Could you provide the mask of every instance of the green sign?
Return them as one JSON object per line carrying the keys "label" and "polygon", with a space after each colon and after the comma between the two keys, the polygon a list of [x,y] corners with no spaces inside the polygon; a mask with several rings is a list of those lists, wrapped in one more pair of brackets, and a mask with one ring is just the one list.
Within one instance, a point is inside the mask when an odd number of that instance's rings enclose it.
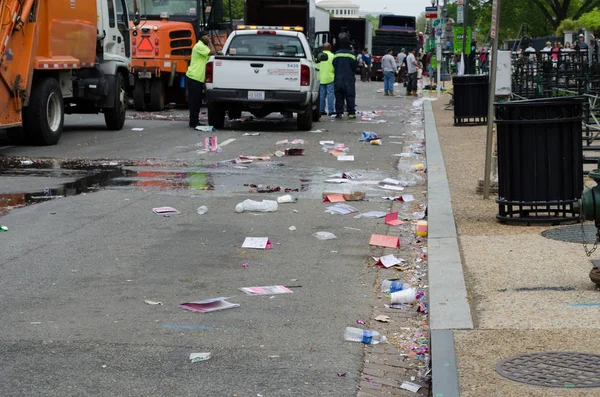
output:
{"label": "green sign", "polygon": [[435,53],[433,54],[432,55],[431,60],[430,60],[432,68],[435,69],[437,69],[438,66],[437,57]]}
{"label": "green sign", "polygon": [[[454,53],[459,55],[462,51],[463,39],[463,27],[454,27]],[[471,39],[470,41],[471,35],[471,30],[470,26],[467,30],[467,38],[468,40],[465,46],[465,54],[471,54]]]}

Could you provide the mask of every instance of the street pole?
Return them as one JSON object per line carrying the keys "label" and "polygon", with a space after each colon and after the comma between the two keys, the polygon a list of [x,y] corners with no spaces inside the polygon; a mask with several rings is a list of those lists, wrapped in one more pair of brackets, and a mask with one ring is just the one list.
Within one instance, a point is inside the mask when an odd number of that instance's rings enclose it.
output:
{"label": "street pole", "polygon": [[492,13],[492,25],[490,33],[490,36],[492,40],[492,49],[491,54],[492,58],[490,74],[488,112],[487,128],[486,149],[485,165],[484,188],[483,199],[489,199],[490,188],[491,182],[490,178],[492,163],[493,139],[494,106],[496,82],[498,50],[498,36],[500,13],[499,14],[500,0],[493,0]]}
{"label": "street pole", "polygon": [[[440,26],[439,29],[442,29],[442,35],[438,36],[434,29],[434,34],[436,38],[436,49],[437,71],[436,88],[438,100],[441,96],[441,86],[440,82],[441,78],[441,69],[442,55],[441,44],[444,30]],[[437,0],[437,6],[438,16],[437,14],[438,19],[443,17],[440,9],[439,0]]]}
{"label": "street pole", "polygon": [[468,74],[467,63],[466,49],[467,33],[468,26],[467,22],[468,14],[468,0],[464,0],[463,17],[463,29],[462,52],[462,57],[461,62],[463,63],[462,67],[464,74]]}

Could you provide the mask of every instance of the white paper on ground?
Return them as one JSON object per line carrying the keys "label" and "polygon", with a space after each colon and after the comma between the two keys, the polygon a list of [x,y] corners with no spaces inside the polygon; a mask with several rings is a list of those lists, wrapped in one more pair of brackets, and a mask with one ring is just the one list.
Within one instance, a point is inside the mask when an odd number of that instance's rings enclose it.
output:
{"label": "white paper on ground", "polygon": [[380,184],[383,185],[400,185],[401,182],[398,180],[397,180],[390,178],[385,178],[384,180],[380,181]]}
{"label": "white paper on ground", "polygon": [[379,258],[379,260],[384,267],[387,268],[394,266],[403,262],[392,254],[389,255],[383,256]]}
{"label": "white paper on ground", "polygon": [[329,232],[320,231],[313,234],[313,236],[320,240],[324,240],[335,239],[338,237],[334,234]]}
{"label": "white paper on ground", "polygon": [[348,183],[352,183],[352,181],[348,179],[342,178],[332,178],[334,179],[330,179],[323,181],[326,183],[335,183],[339,184]]}
{"label": "white paper on ground", "polygon": [[371,218],[381,218],[385,217],[388,213],[387,212],[377,211],[371,211],[364,213],[360,214],[360,217]]}
{"label": "white paper on ground", "polygon": [[269,244],[269,240],[268,237],[246,237],[242,246],[242,248],[264,249],[268,248]]}
{"label": "white paper on ground", "polygon": [[411,382],[405,381],[400,386],[401,388],[415,393],[419,391],[421,387],[420,385]]}
{"label": "white paper on ground", "polygon": [[337,160],[340,161],[354,161],[354,155],[339,155],[338,157],[337,155]]}
{"label": "white paper on ground", "polygon": [[145,129],[140,127],[136,127],[131,129],[134,131],[142,131]]}
{"label": "white paper on ground", "polygon": [[399,191],[403,191],[404,189],[405,188],[400,186],[384,185],[380,185],[380,188],[387,190]]}
{"label": "white paper on ground", "polygon": [[358,212],[358,209],[349,205],[341,203],[339,203],[332,206],[328,207],[326,211],[325,212],[336,214],[342,214],[344,215],[352,213]]}
{"label": "white paper on ground", "polygon": [[194,362],[205,361],[211,358],[211,353],[209,352],[205,352],[201,353],[190,353],[189,359],[190,359],[192,363]]}

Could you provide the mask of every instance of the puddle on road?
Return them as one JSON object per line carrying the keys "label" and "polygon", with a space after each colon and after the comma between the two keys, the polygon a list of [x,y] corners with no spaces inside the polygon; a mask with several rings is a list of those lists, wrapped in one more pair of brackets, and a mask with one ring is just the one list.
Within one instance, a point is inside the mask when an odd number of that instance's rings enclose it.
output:
{"label": "puddle on road", "polygon": [[[190,164],[183,162],[168,162],[152,159],[138,161],[86,160],[27,159],[4,158],[0,157],[0,176],[7,178],[47,177],[49,187],[45,187],[42,180],[39,187],[26,192],[0,194],[0,216],[12,209],[55,199],[106,190],[140,191],[152,194],[164,194],[189,196],[209,194],[215,197],[228,197],[241,195],[259,200],[287,193],[304,198],[318,199],[323,192],[351,193],[355,191],[372,192],[376,191],[382,196],[386,196],[390,192],[383,192],[374,184],[331,184],[323,182],[338,171],[334,169],[313,167],[309,168],[288,167],[284,164],[273,162],[256,162],[242,167],[232,163]],[[358,171],[371,181],[378,181],[390,176],[380,172]]]}

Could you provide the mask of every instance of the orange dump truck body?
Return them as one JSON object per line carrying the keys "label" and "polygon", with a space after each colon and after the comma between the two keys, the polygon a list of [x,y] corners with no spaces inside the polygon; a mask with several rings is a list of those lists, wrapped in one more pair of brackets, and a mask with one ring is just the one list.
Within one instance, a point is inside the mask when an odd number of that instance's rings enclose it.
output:
{"label": "orange dump truck body", "polygon": [[[93,67],[95,62],[97,33],[97,17],[96,0],[25,0],[0,0],[0,39],[6,40],[6,46],[0,47],[0,120],[0,129],[22,125],[21,109],[28,104],[34,70],[70,70]],[[29,5],[30,13],[24,13],[27,20],[19,23],[18,12]]]}

